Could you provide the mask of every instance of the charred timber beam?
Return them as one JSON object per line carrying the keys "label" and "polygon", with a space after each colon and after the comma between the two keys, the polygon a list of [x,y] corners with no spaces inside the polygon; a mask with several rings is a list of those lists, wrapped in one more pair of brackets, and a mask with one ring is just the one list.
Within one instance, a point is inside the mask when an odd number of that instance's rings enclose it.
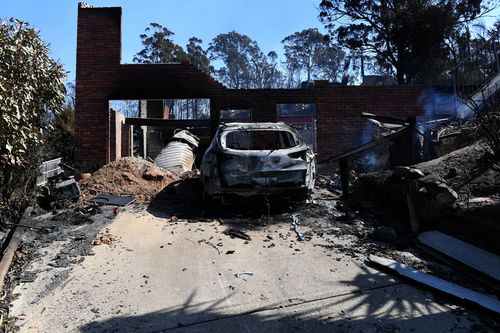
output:
{"label": "charred timber beam", "polygon": [[348,166],[348,162],[347,158],[344,158],[339,160],[340,175],[341,179],[342,193],[344,197],[347,197],[349,193],[349,181]]}
{"label": "charred timber beam", "polygon": [[342,159],[347,158],[365,151],[403,136],[407,133],[407,127],[393,133],[377,139],[352,149],[348,151],[334,156],[321,161],[318,164],[337,161]]}
{"label": "charred timber beam", "polygon": [[181,120],[174,120],[154,118],[125,118],[125,125],[142,126],[151,126],[166,127],[175,128],[198,127],[210,127],[210,119]]}

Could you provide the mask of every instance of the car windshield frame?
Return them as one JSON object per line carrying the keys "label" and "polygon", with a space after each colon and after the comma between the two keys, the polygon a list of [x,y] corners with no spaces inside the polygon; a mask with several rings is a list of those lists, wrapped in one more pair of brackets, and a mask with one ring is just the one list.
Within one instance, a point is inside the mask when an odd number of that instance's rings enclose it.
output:
{"label": "car windshield frame", "polygon": [[[299,136],[289,130],[285,128],[240,128],[236,129],[228,130],[222,132],[220,138],[220,144],[222,149],[226,149],[230,150],[243,152],[254,151],[268,151],[283,150],[292,149],[298,147],[301,143]],[[262,149],[258,149],[254,147],[246,148],[231,146],[227,146],[227,139],[228,135],[233,134],[239,132],[245,133],[258,132],[282,132],[286,133],[291,141],[291,145],[287,146],[283,146],[277,147],[278,146],[271,147],[267,147]]]}

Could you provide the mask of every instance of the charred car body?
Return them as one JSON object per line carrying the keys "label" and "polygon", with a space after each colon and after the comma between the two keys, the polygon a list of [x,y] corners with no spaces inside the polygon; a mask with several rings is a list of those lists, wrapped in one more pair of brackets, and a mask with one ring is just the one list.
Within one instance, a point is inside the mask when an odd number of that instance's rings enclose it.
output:
{"label": "charred car body", "polygon": [[201,173],[205,191],[205,197],[226,199],[230,194],[245,197],[262,195],[269,196],[275,195],[302,198],[313,189],[316,171],[316,163],[314,154],[295,129],[283,123],[228,123],[220,125],[212,142],[205,153],[201,166]]}

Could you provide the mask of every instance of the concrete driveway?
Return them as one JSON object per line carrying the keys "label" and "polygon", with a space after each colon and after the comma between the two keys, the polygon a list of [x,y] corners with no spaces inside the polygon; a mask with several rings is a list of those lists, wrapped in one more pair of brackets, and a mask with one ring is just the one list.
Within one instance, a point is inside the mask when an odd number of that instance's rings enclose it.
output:
{"label": "concrete driveway", "polygon": [[[16,323],[22,332],[160,332],[168,331],[189,332],[291,332],[295,331],[324,332],[469,331],[476,325],[477,315],[462,316],[462,308],[437,299],[431,293],[397,280],[365,265],[363,256],[352,256],[331,246],[332,242],[340,246],[356,246],[351,236],[331,236],[327,239],[312,234],[310,241],[299,242],[289,223],[280,222],[245,226],[251,241],[230,237],[223,232],[234,226],[209,219],[195,221],[173,220],[156,216],[144,210],[135,208],[122,211],[101,233],[110,234],[115,238],[111,245],[94,246],[93,255],[74,265],[55,288],[46,289],[57,269],[48,270],[31,283],[21,283],[13,291],[18,294],[9,314],[18,318]],[[30,264],[29,269],[42,272],[51,258],[57,251],[52,248],[40,249],[45,255]]]}

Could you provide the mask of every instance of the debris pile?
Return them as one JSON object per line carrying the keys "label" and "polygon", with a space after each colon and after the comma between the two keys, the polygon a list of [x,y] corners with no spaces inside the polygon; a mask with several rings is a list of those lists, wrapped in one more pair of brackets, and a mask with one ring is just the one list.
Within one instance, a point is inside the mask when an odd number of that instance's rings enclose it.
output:
{"label": "debris pile", "polygon": [[500,253],[500,247],[495,239],[500,231],[496,222],[500,209],[500,169],[491,156],[480,144],[474,144],[438,158],[409,167],[396,167],[393,171],[388,170],[366,174],[360,177],[350,198],[354,202],[372,211],[379,219],[381,215],[386,216],[390,214],[397,217],[402,222],[408,218],[419,222],[421,228],[426,229],[438,228],[461,237],[477,245],[481,244],[496,253]]}
{"label": "debris pile", "polygon": [[95,240],[94,240],[93,244],[96,245],[96,246],[105,244],[106,245],[111,245],[115,239],[112,235],[108,234],[103,234],[105,235],[101,235]]}
{"label": "debris pile", "polygon": [[102,193],[106,193],[118,195],[131,195],[139,202],[147,202],[169,184],[179,179],[179,175],[162,169],[154,164],[142,159],[133,157],[125,157],[104,166],[97,171],[88,179],[81,182],[81,186],[83,190],[82,199],[87,200],[96,195]]}

